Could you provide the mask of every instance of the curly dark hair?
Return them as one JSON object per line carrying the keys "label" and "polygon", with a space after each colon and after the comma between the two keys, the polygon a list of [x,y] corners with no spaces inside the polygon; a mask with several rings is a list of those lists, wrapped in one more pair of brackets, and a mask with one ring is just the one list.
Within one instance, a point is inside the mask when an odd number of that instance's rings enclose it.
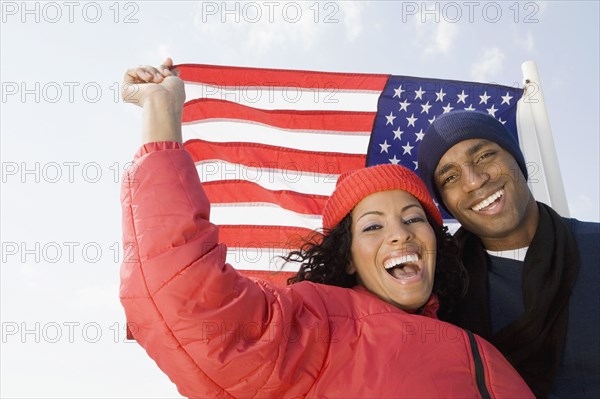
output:
{"label": "curly dark hair", "polygon": [[[297,262],[302,263],[296,275],[288,279],[288,285],[304,281],[350,288],[357,285],[356,275],[347,273],[347,268],[351,260],[351,247],[352,239],[351,226],[352,222],[351,214],[347,214],[339,224],[332,229],[322,234],[316,232],[305,240],[304,244],[297,250],[292,251],[283,259],[287,262]],[[458,300],[465,295],[468,283],[468,276],[460,258],[457,242],[449,233],[447,227],[438,226],[428,215],[427,218],[434,231],[437,244],[436,264],[433,288],[432,291],[439,297],[440,307],[437,316],[444,321],[449,319]]]}

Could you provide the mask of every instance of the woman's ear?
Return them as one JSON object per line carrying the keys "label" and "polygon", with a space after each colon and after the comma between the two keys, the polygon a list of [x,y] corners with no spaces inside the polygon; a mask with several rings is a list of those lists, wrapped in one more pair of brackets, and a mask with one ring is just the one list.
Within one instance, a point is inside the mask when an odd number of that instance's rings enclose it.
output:
{"label": "woman's ear", "polygon": [[347,274],[352,275],[354,275],[356,272],[356,267],[354,265],[352,261],[350,261],[350,262],[346,269]]}

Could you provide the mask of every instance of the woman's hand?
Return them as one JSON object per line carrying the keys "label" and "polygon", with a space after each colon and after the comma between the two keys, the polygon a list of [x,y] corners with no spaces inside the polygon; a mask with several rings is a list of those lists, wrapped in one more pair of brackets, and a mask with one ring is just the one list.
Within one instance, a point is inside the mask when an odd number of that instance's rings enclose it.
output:
{"label": "woman's hand", "polygon": [[125,74],[123,82],[121,94],[124,101],[143,107],[142,130],[142,144],[159,141],[173,141],[182,142],[181,131],[181,122],[182,110],[185,99],[184,83],[179,79],[177,70],[173,69],[173,61],[168,57],[162,65],[156,68],[151,66],[140,66],[128,69]]}
{"label": "woman's hand", "polygon": [[167,58],[160,67],[156,67],[145,65],[128,69],[125,74],[122,87],[122,97],[125,102],[132,103],[143,107],[146,102],[156,100],[168,101],[172,102],[174,106],[182,106],[185,101],[184,83],[178,78],[178,71],[173,69],[173,62],[171,58]]}

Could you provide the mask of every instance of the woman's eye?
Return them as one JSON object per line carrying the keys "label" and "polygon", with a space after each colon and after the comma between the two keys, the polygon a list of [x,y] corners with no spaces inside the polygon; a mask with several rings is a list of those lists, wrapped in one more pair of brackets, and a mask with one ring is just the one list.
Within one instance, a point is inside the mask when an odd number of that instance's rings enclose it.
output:
{"label": "woman's eye", "polygon": [[416,216],[407,219],[403,222],[406,224],[411,224],[415,223],[424,222],[426,219],[424,217],[420,216]]}
{"label": "woman's eye", "polygon": [[371,225],[364,227],[362,231],[365,232],[369,231],[373,231],[381,228],[381,226],[377,224],[372,224],[374,225]]}

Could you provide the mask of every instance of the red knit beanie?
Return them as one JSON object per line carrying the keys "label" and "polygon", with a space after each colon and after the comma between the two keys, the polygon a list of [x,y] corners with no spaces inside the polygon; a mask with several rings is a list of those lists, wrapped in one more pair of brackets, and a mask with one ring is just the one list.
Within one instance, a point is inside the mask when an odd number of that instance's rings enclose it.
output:
{"label": "red knit beanie", "polygon": [[323,227],[328,230],[334,227],[363,199],[373,193],[392,190],[403,190],[414,196],[420,202],[426,213],[441,227],[443,222],[439,211],[422,180],[413,172],[403,166],[390,164],[384,164],[346,172],[340,175],[333,193],[326,202],[323,212]]}

